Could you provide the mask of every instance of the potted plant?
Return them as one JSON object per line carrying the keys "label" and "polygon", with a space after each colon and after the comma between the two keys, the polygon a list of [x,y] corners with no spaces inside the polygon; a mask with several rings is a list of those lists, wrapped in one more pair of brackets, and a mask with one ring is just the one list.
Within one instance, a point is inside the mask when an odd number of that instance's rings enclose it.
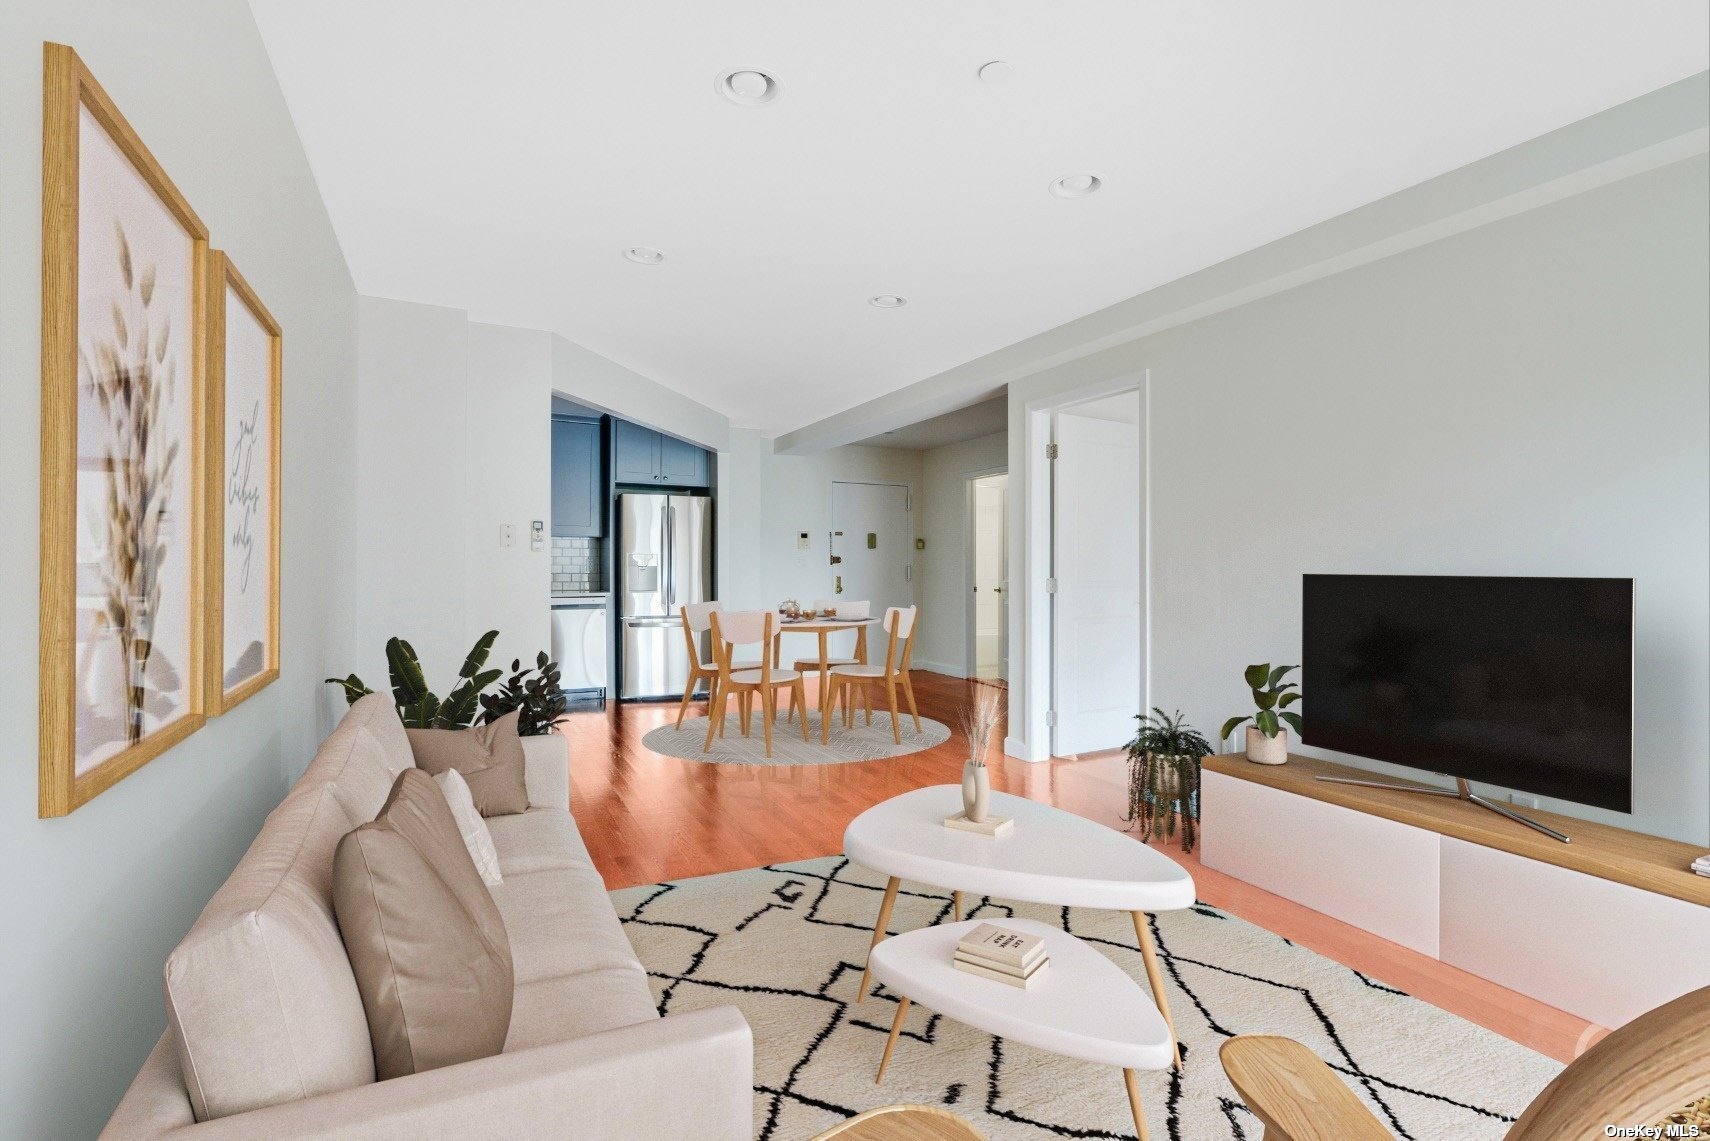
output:
{"label": "potted plant", "polygon": [[1250,720],[1254,723],[1246,729],[1246,757],[1256,763],[1277,765],[1286,763],[1288,756],[1288,731],[1282,723],[1292,726],[1297,733],[1303,730],[1300,714],[1286,710],[1304,696],[1295,683],[1281,680],[1297,666],[1278,665],[1274,669],[1267,663],[1247,666],[1244,676],[1257,708],[1255,713],[1231,718],[1222,728],[1221,738],[1229,738],[1237,726]]}
{"label": "potted plant", "polygon": [[[483,670],[499,631],[493,630],[481,636],[466,656],[453,689],[443,700],[429,689],[416,652],[408,642],[394,636],[385,646],[395,706],[407,729],[463,729],[472,726],[479,711],[481,723],[490,723],[514,710],[519,710],[519,736],[546,735],[566,707],[558,668],[543,651],[533,668],[522,668],[520,660],[512,662],[512,676],[495,695],[482,692],[504,675],[502,669]],[[373,691],[354,673],[344,678],[327,678],[326,683],[340,686],[350,705]]]}
{"label": "potted plant", "polygon": [[1137,715],[1137,736],[1126,746],[1129,765],[1129,791],[1126,821],[1140,824],[1142,842],[1149,842],[1156,835],[1173,838],[1180,817],[1182,851],[1191,852],[1196,842],[1201,759],[1214,751],[1200,732],[1188,725],[1179,709],[1173,717],[1156,707],[1150,715]]}

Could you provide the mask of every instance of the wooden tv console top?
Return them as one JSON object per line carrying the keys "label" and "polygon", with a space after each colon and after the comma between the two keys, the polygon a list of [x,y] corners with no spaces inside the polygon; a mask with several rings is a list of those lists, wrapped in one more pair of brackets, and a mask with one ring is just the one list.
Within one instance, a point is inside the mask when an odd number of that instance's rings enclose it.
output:
{"label": "wooden tv console top", "polygon": [[1705,906],[1710,906],[1710,879],[1691,872],[1690,865],[1704,851],[1687,844],[1532,808],[1516,809],[1571,836],[1573,842],[1564,844],[1465,801],[1362,786],[1327,783],[1315,779],[1322,775],[1394,781],[1390,776],[1292,754],[1285,765],[1270,766],[1249,762],[1242,753],[1206,757],[1202,766],[1207,770],[1396,821],[1430,831]]}

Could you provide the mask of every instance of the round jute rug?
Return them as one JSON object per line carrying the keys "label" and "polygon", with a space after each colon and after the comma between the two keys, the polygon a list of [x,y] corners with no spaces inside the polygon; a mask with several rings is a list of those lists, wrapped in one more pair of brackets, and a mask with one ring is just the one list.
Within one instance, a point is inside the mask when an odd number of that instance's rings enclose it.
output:
{"label": "round jute rug", "polygon": [[779,717],[774,723],[772,757],[766,758],[759,711],[755,712],[749,736],[743,736],[740,717],[733,713],[727,718],[723,737],[714,736],[712,750],[703,752],[709,720],[703,715],[685,719],[680,730],[670,723],[651,730],[642,740],[645,748],[662,755],[703,762],[761,765],[801,765],[834,764],[890,758],[929,749],[949,739],[950,731],[946,725],[922,716],[918,732],[911,717],[905,712],[901,719],[901,745],[893,739],[889,712],[874,711],[871,725],[858,713],[853,727],[844,727],[840,717],[834,719],[829,744],[821,744],[819,713],[815,710],[807,713],[809,741],[803,742],[799,723]]}

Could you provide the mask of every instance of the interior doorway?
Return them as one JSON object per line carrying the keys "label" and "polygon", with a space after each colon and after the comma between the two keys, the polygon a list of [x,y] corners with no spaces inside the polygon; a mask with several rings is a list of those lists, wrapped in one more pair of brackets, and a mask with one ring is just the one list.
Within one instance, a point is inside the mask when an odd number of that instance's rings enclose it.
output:
{"label": "interior doorway", "polygon": [[970,583],[967,621],[968,641],[965,654],[971,678],[988,681],[1006,681],[1008,676],[1008,476],[1006,472],[979,475],[968,480],[968,508],[970,524],[967,561]]}
{"label": "interior doorway", "polygon": [[1028,648],[1022,686],[1024,741],[1017,742],[1031,760],[1117,749],[1132,737],[1135,714],[1146,708],[1149,610],[1145,375],[1028,405],[1029,444],[1046,461],[1029,469],[1026,509],[1026,584],[1021,623]]}

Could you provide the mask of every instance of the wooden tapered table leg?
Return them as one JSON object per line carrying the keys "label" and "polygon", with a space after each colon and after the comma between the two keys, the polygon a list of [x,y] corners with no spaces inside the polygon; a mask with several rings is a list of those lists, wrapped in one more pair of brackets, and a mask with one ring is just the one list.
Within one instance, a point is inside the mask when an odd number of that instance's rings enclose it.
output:
{"label": "wooden tapered table leg", "polygon": [[[1157,960],[1155,947],[1145,913],[1135,910],[1131,915],[1149,982],[1157,1007],[1171,1033],[1175,1069],[1180,1072],[1182,1068],[1179,1043],[1168,1008],[1163,979]],[[1134,1097],[1131,1076],[1130,1077],[1131,1097]],[[1138,1100],[1135,1104],[1138,1116]]]}
{"label": "wooden tapered table leg", "polygon": [[888,881],[869,949],[869,960],[864,969],[860,988],[856,1001],[862,1002],[867,995],[871,966],[871,949],[885,938],[900,883],[899,877],[891,876]]}
{"label": "wooden tapered table leg", "polygon": [[[1138,1141],[1149,1141],[1149,1136],[1145,1123],[1135,1070],[1124,1068],[1123,1073],[1126,1088],[1137,1133]],[[895,1033],[893,1029],[893,1041]]]}
{"label": "wooden tapered table leg", "polygon": [[911,1004],[911,1000],[903,996],[900,1001],[881,1060],[875,1080],[875,1085],[880,1084],[898,1038],[907,1012]]}
{"label": "wooden tapered table leg", "polygon": [[955,922],[960,922],[963,914],[963,893],[960,891],[953,891],[953,917]]}

